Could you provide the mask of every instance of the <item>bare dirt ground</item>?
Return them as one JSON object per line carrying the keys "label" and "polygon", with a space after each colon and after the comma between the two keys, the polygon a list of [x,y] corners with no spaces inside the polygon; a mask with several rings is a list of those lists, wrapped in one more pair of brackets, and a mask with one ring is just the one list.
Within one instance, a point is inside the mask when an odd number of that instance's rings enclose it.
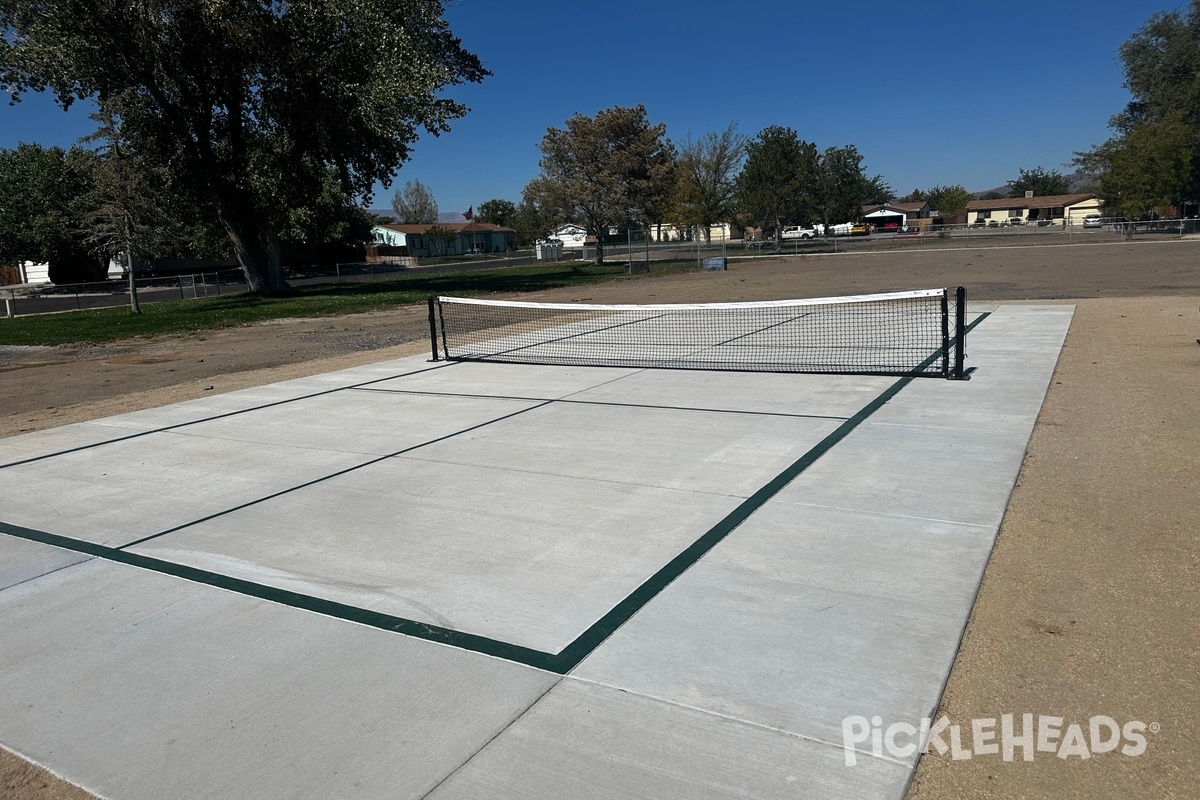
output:
{"label": "bare dirt ground", "polygon": [[[964,285],[971,301],[1071,301],[1078,307],[939,711],[970,734],[970,720],[1028,713],[1064,718],[1063,727],[1100,715],[1152,724],[1144,755],[1133,757],[1114,752],[1064,759],[1039,751],[1032,762],[986,754],[967,760],[932,754],[922,758],[909,796],[915,800],[976,797],[1194,797],[1200,795],[1200,739],[1189,723],[1200,713],[1200,541],[1200,495],[1195,486],[1200,471],[1200,241],[835,255],[737,262],[727,271],[645,278],[541,293],[539,299],[602,302],[674,302],[773,299]],[[333,319],[286,321],[216,332],[89,346],[0,350],[0,437],[424,351],[428,328],[422,307]],[[91,796],[0,748],[0,797],[72,800]]]}

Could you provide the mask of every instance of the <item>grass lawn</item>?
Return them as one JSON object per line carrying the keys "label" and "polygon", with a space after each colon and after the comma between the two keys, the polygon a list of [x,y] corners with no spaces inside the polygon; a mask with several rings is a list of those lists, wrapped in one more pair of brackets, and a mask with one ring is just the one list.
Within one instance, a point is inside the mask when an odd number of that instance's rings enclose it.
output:
{"label": "grass lawn", "polygon": [[[281,318],[332,316],[381,310],[401,305],[425,303],[429,296],[437,294],[476,296],[492,293],[516,293],[626,279],[624,263],[603,265],[553,264],[434,275],[407,275],[388,280],[298,287],[293,294],[283,297],[264,297],[246,294],[192,300],[166,301],[142,304],[140,316],[131,314],[127,306],[95,310],[24,316],[0,320],[0,345],[54,345],[79,342],[99,342],[136,337],[216,329]],[[696,270],[694,260],[654,262],[654,274]]]}

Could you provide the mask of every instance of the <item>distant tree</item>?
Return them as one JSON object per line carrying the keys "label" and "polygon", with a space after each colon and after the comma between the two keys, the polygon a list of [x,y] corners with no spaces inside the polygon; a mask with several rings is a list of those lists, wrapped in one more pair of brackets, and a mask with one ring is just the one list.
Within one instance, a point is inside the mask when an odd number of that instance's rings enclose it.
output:
{"label": "distant tree", "polygon": [[131,314],[141,314],[137,291],[135,258],[158,255],[171,248],[183,234],[183,227],[171,212],[177,196],[168,190],[166,172],[139,163],[136,156],[123,150],[118,130],[119,122],[103,110],[96,116],[102,127],[89,139],[102,143],[101,154],[93,171],[93,184],[87,211],[78,222],[89,248],[105,262],[118,258],[126,273]]}
{"label": "distant tree", "polygon": [[564,220],[556,216],[554,211],[544,206],[527,186],[523,192],[522,201],[515,209],[512,225],[516,233],[516,239],[519,246],[529,246],[541,239],[545,239],[554,228]]}
{"label": "distant tree", "polygon": [[747,136],[737,133],[736,123],[732,123],[720,133],[710,132],[694,141],[689,138],[681,145],[676,163],[675,216],[681,224],[700,226],[706,239],[710,236],[710,225],[731,221],[736,208],[736,179],[745,156]]}
{"label": "distant tree", "polygon": [[1195,80],[1200,71],[1200,0],[1191,0],[1185,13],[1174,11],[1156,14],[1118,49],[1132,100],[1109,121],[1115,136],[1090,151],[1076,152],[1074,164],[1097,180],[1106,211],[1131,218],[1166,212],[1167,208],[1200,199],[1200,81]]}
{"label": "distant tree", "polygon": [[414,179],[406,182],[403,187],[395,192],[392,201],[392,208],[401,224],[432,224],[438,221],[439,209],[431,190],[418,180]]}
{"label": "distant tree", "polygon": [[285,291],[282,269],[282,239],[299,211],[307,210],[325,190],[332,172],[341,195],[368,200],[377,181],[389,186],[393,174],[407,159],[421,129],[437,135],[468,110],[443,93],[449,85],[480,81],[489,73],[449,30],[440,0],[362,0],[352,3],[142,0],[95,0],[88,2],[7,0],[0,3],[0,83],[17,99],[24,91],[51,89],[65,108],[78,99],[91,99],[121,123],[119,133],[127,150],[170,174],[172,187],[221,224],[254,293]]}
{"label": "distant tree", "polygon": [[480,204],[475,214],[475,219],[480,222],[493,224],[505,227],[511,227],[516,213],[516,205],[511,201],[497,198],[485,201]]}
{"label": "distant tree", "polygon": [[430,242],[434,251],[439,254],[443,255],[447,254],[450,245],[457,237],[458,234],[453,230],[436,224],[426,230],[424,234],[425,239]]}
{"label": "distant tree", "polygon": [[644,105],[630,108],[616,107],[598,112],[594,118],[577,113],[568,120],[564,129],[549,128],[539,146],[542,153],[539,175],[526,188],[537,204],[562,219],[579,222],[597,237],[596,262],[603,261],[602,235],[611,227],[643,223],[647,217],[647,210],[669,192],[675,150],[665,138],[665,124],[649,124]]}
{"label": "distant tree", "polygon": [[99,157],[92,151],[77,147],[67,150],[22,142],[13,150],[0,150],[0,263],[17,263],[21,261],[49,262],[54,282],[73,282],[104,279],[106,271],[103,262],[91,254],[77,223],[89,210]]}
{"label": "distant tree", "polygon": [[882,176],[877,175],[869,179],[865,179],[863,204],[877,204],[882,205],[892,202],[896,197],[895,193],[890,186],[883,180]]}
{"label": "distant tree", "polygon": [[862,167],[862,156],[852,144],[844,147],[831,147],[822,152],[818,160],[816,202],[819,218],[827,226],[861,218],[863,204],[867,202],[872,181],[865,177]]}
{"label": "distant tree", "polygon": [[919,189],[915,189],[910,193],[902,197],[898,198],[898,202],[904,202],[908,203],[915,202],[924,202],[928,200],[927,194],[923,191]]}
{"label": "distant tree", "polygon": [[1007,197],[1003,193],[996,191],[990,191],[981,195],[980,199],[987,200],[993,200],[1004,199]]}
{"label": "distant tree", "polygon": [[817,182],[818,154],[816,145],[801,140],[793,129],[780,126],[768,126],[746,144],[746,161],[737,180],[737,198],[742,209],[756,225],[776,229],[776,249],[780,249],[781,243],[778,233],[786,223],[801,223],[809,221],[816,213],[813,192]]}
{"label": "distant tree", "polygon": [[937,211],[946,216],[951,216],[965,212],[967,204],[972,198],[972,194],[960,185],[945,186],[937,185],[928,190],[925,194],[924,201],[929,203],[931,210]]}
{"label": "distant tree", "polygon": [[1068,179],[1056,170],[1046,170],[1039,166],[1031,170],[1018,169],[1018,177],[1008,182],[1010,198],[1020,198],[1025,196],[1027,191],[1032,191],[1035,197],[1041,197],[1067,194],[1070,190],[1070,183]]}

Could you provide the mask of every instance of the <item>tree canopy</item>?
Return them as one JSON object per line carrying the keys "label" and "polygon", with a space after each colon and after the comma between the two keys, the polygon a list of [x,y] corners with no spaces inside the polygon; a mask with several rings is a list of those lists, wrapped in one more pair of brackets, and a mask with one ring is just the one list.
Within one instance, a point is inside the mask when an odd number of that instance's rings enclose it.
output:
{"label": "tree canopy", "polygon": [[438,136],[468,109],[443,94],[449,85],[481,81],[489,73],[449,30],[440,0],[364,0],[335,4],[320,0],[207,0],[203,2],[96,0],[87,4],[62,0],[0,0],[0,81],[16,100],[25,91],[51,89],[65,108],[78,99],[91,98],[112,121],[116,140],[151,168],[164,170],[172,191],[219,220],[254,292],[286,289],[282,274],[282,240],[311,216],[315,200],[334,188],[341,196],[368,199],[376,182],[388,185],[395,170],[406,161],[421,129]]}
{"label": "tree canopy", "polygon": [[568,119],[564,129],[550,127],[541,142],[540,174],[527,187],[527,196],[540,207],[553,211],[560,221],[570,221],[583,225],[597,237],[596,263],[603,261],[603,246],[601,238],[608,228],[644,224],[649,216],[648,211],[670,194],[675,149],[665,137],[665,124],[649,124],[645,106],[633,107],[615,107],[598,112],[594,118],[579,113]]}
{"label": "tree canopy", "polygon": [[523,192],[522,200],[516,207],[511,225],[516,232],[516,238],[519,245],[528,246],[540,239],[546,238],[557,223],[561,221],[554,210],[548,207],[538,198],[534,187],[528,185]]}
{"label": "tree canopy", "polygon": [[499,198],[495,198],[480,203],[475,213],[475,219],[480,222],[493,224],[504,227],[511,227],[514,223],[514,218],[516,214],[516,206],[512,201]]}
{"label": "tree canopy", "polygon": [[1017,177],[1009,182],[1009,197],[1014,198],[1024,197],[1027,191],[1032,191],[1035,197],[1041,197],[1067,194],[1070,190],[1070,183],[1068,179],[1056,170],[1045,170],[1041,165],[1029,170],[1019,168]]}
{"label": "tree canopy", "polygon": [[685,225],[701,226],[706,238],[712,224],[731,220],[736,210],[736,180],[745,156],[747,137],[737,132],[736,123],[732,123],[720,133],[710,132],[694,141],[689,138],[681,145],[676,165],[677,180],[674,197],[674,212],[679,222]]}
{"label": "tree canopy", "polygon": [[1075,153],[1075,165],[1099,179],[1099,193],[1108,212],[1136,219],[1200,200],[1200,83],[1195,76],[1200,75],[1200,0],[1191,0],[1185,12],[1173,11],[1152,15],[1144,26],[1117,49],[1125,74],[1125,85],[1133,96],[1124,109],[1109,120],[1114,137],[1088,151]]}
{"label": "tree canopy", "polygon": [[960,185],[943,186],[937,185],[924,192],[920,199],[929,203],[931,211],[936,211],[945,216],[951,216],[962,213],[966,210],[968,202],[972,199],[972,194]]}
{"label": "tree canopy", "polygon": [[818,167],[818,153],[815,145],[801,140],[794,129],[780,126],[768,126],[746,144],[747,157],[737,182],[739,200],[743,211],[753,223],[765,228],[771,227],[778,231],[787,223],[808,221],[815,213],[813,190],[816,184]]}
{"label": "tree canopy", "polygon": [[871,201],[871,193],[880,189],[875,185],[879,179],[867,179],[862,168],[862,156],[852,144],[842,147],[829,147],[819,155],[817,167],[817,188],[815,192],[817,216],[826,226],[860,218],[863,204]]}
{"label": "tree canopy", "polygon": [[96,178],[97,155],[92,151],[77,147],[67,150],[22,142],[17,148],[0,150],[0,263],[15,264],[21,261],[49,262],[57,282],[74,282],[104,278],[102,261],[89,257],[89,248],[80,222],[88,212]]}
{"label": "tree canopy", "polygon": [[864,198],[863,202],[867,204],[886,204],[891,202],[896,199],[896,194],[888,183],[881,176],[877,175],[867,180],[864,175]]}
{"label": "tree canopy", "polygon": [[438,221],[439,209],[431,190],[418,180],[414,179],[406,182],[403,187],[395,192],[392,201],[392,208],[401,224],[432,224]]}

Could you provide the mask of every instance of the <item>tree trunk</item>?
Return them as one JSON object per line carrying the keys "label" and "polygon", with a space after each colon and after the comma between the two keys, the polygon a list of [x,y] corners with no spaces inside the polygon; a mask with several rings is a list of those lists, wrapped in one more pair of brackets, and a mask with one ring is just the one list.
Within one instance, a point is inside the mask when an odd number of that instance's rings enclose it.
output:
{"label": "tree trunk", "polygon": [[782,237],[783,227],[781,218],[777,217],[776,219],[775,240],[775,247],[776,253],[780,253],[782,249]]}
{"label": "tree trunk", "polygon": [[133,252],[132,235],[129,216],[125,213],[122,217],[126,265],[127,271],[131,313],[135,315],[140,314],[140,306],[137,295]]}
{"label": "tree trunk", "polygon": [[251,292],[257,294],[281,294],[287,292],[290,288],[283,277],[282,256],[282,247],[277,237],[269,234],[264,235],[265,243],[256,235],[226,221],[225,228],[234,247],[235,254]]}
{"label": "tree trunk", "polygon": [[128,288],[129,292],[131,313],[136,315],[140,313],[140,306],[138,298],[135,277],[134,262],[131,243],[127,240],[126,243],[126,261],[128,272]]}
{"label": "tree trunk", "polygon": [[603,264],[603,245],[600,237],[598,234],[596,241],[596,252],[595,263],[598,267]]}

